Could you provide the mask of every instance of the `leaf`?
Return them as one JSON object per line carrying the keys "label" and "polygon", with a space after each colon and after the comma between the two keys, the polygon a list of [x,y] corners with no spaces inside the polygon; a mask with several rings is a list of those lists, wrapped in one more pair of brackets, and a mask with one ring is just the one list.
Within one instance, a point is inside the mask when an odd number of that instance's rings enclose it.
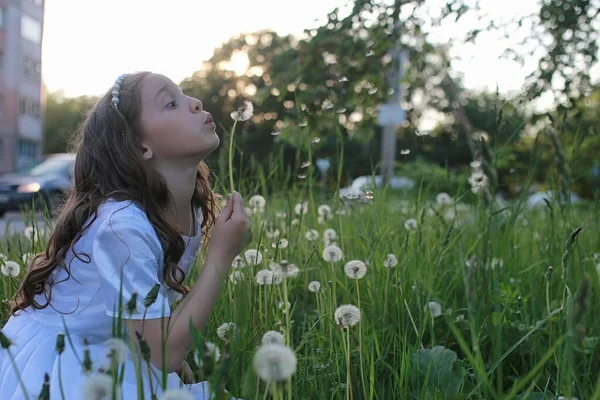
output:
{"label": "leaf", "polygon": [[463,379],[464,371],[460,363],[457,359],[456,353],[442,346],[437,346],[432,349],[421,349],[415,352],[413,356],[413,365],[418,368],[421,377],[426,382],[425,386],[431,389],[432,387],[446,396],[454,396],[459,392]]}

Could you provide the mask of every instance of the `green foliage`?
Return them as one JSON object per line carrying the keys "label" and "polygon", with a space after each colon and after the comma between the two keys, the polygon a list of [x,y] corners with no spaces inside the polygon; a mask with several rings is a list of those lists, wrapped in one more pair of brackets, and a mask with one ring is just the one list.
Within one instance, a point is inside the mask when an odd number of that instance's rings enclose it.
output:
{"label": "green foliage", "polygon": [[457,353],[442,346],[436,346],[431,349],[421,349],[416,351],[413,355],[413,365],[419,370],[421,381],[426,384],[423,386],[435,388],[435,390],[446,397],[454,396],[459,393],[463,378],[464,372],[461,362],[457,358]]}

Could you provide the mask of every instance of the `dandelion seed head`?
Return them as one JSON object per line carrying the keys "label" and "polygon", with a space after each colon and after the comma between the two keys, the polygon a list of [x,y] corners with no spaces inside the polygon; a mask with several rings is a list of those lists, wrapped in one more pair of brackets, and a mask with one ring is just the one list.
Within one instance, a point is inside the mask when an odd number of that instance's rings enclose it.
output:
{"label": "dandelion seed head", "polygon": [[294,210],[296,215],[302,215],[307,213],[308,211],[308,202],[302,202],[304,203],[300,203],[296,204]]}
{"label": "dandelion seed head", "polygon": [[362,279],[366,275],[367,269],[366,265],[363,261],[357,260],[352,260],[345,264],[344,271],[347,276],[352,279]]}
{"label": "dandelion seed head", "polygon": [[398,261],[397,257],[393,254],[388,254],[386,258],[386,260],[384,260],[383,266],[387,268],[391,268],[395,267],[398,263]]}
{"label": "dandelion seed head", "polygon": [[256,281],[259,285],[271,285],[273,282],[273,274],[270,270],[264,269],[257,271],[256,278],[255,277]]}
{"label": "dandelion seed head", "polygon": [[288,239],[282,238],[277,241],[278,242],[273,242],[271,245],[272,248],[277,248],[284,249],[288,247],[289,243]]}
{"label": "dandelion seed head", "polygon": [[442,192],[436,196],[436,203],[440,206],[442,206],[451,205],[453,201],[451,197],[448,193]]}
{"label": "dandelion seed head", "polygon": [[232,271],[229,275],[229,279],[232,283],[236,284],[242,281],[243,279],[243,277],[240,271]]}
{"label": "dandelion seed head", "polygon": [[290,222],[292,226],[298,226],[300,223],[299,219],[295,218],[297,219],[294,219]]}
{"label": "dandelion seed head", "polygon": [[245,251],[244,255],[247,262],[251,265],[257,265],[262,263],[263,257],[260,251],[259,251],[255,249],[250,249]]}
{"label": "dandelion seed head", "polygon": [[309,229],[305,234],[305,236],[306,240],[311,241],[317,240],[319,237],[319,233],[318,231],[314,229]]}
{"label": "dandelion seed head", "polygon": [[284,340],[284,339],[283,335],[279,332],[271,330],[265,333],[262,338],[262,344],[283,344]]}
{"label": "dandelion seed head", "polygon": [[472,174],[469,179],[469,184],[470,182],[472,192],[476,194],[484,192],[488,188],[489,184],[489,179],[487,175],[481,170],[475,170]]}
{"label": "dandelion seed head", "polygon": [[335,245],[326,246],[323,252],[323,256],[324,260],[331,263],[334,262],[338,262],[342,260],[343,256],[342,250],[337,246]]}
{"label": "dandelion seed head", "polygon": [[337,233],[334,229],[328,228],[323,233],[323,239],[326,240],[332,241],[337,239]]}
{"label": "dandelion seed head", "polygon": [[255,195],[249,198],[248,202],[249,206],[253,209],[262,210],[263,212],[266,204],[266,200],[263,196],[259,195]]}
{"label": "dandelion seed head", "polygon": [[244,266],[244,262],[242,258],[239,255],[235,257],[232,263],[232,267],[235,268],[243,268]]}
{"label": "dandelion seed head", "polygon": [[106,399],[117,400],[121,398],[120,391],[117,391],[117,398],[113,399],[112,395],[113,383],[114,382],[112,376],[105,374],[94,374],[85,380],[81,388],[83,399],[98,399],[102,400]]}
{"label": "dandelion seed head", "polygon": [[311,281],[308,285],[308,290],[311,292],[316,293],[320,291],[321,289],[321,283],[318,281]]}
{"label": "dandelion seed head", "polygon": [[295,354],[292,349],[284,345],[275,343],[261,345],[254,356],[253,362],[254,368],[260,378],[267,382],[275,382],[284,381],[290,378],[296,372],[297,364],[297,359]]}
{"label": "dandelion seed head", "polygon": [[333,217],[331,207],[325,204],[321,204],[317,209],[317,214],[320,216],[325,217],[329,219],[332,219]]}
{"label": "dandelion seed head", "polygon": [[432,318],[436,318],[442,315],[442,308],[439,302],[431,301],[429,302],[428,303],[428,307],[430,311]]}
{"label": "dandelion seed head", "polygon": [[235,323],[231,322],[227,322],[220,325],[217,329],[217,336],[222,340],[226,341],[236,337],[239,333],[239,329]]}
{"label": "dandelion seed head", "polygon": [[253,104],[249,101],[245,100],[243,106],[234,111],[230,114],[231,118],[236,121],[246,121],[250,119],[253,115],[254,111]]}
{"label": "dandelion seed head", "polygon": [[345,328],[353,326],[360,322],[361,316],[360,310],[356,306],[349,304],[339,306],[335,311],[334,314],[335,321],[337,325]]}
{"label": "dandelion seed head", "polygon": [[4,263],[0,268],[0,272],[5,276],[11,277],[14,278],[18,277],[20,273],[20,264],[14,261],[9,260],[4,262]]}
{"label": "dandelion seed head", "polygon": [[406,220],[404,224],[404,228],[409,231],[412,231],[417,229],[417,223],[416,219],[412,218],[407,220]]}
{"label": "dandelion seed head", "polygon": [[110,338],[104,342],[104,345],[107,350],[107,360],[108,362],[106,366],[110,367],[113,358],[117,365],[121,365],[126,362],[129,355],[130,351],[129,347],[127,343],[121,339],[117,338]]}

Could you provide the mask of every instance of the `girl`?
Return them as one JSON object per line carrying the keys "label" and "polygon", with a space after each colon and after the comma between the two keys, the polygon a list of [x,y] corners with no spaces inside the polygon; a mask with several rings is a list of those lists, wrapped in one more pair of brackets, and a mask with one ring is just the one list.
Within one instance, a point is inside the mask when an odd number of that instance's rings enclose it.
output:
{"label": "girl", "polygon": [[[97,398],[90,392],[101,389],[107,377],[98,373],[100,367],[109,368],[113,319],[121,315],[128,334],[141,333],[151,349],[150,365],[142,366],[144,398],[150,399],[152,393],[160,395],[162,368],[168,371],[168,389],[177,389],[183,385],[176,371],[190,372],[183,359],[193,343],[189,328],[190,321],[201,331],[205,325],[233,260],[252,239],[252,232],[240,194],[229,195],[221,214],[216,218],[218,196],[209,187],[207,166],[202,160],[219,145],[219,140],[210,114],[204,111],[201,101],[184,95],[177,85],[162,75],[143,72],[121,76],[91,111],[77,137],[74,187],[57,218],[45,252],[35,257],[13,302],[12,315],[1,332],[10,342],[8,349],[0,348],[0,399],[35,399],[41,390],[44,378],[48,373],[51,399]],[[182,283],[200,247],[201,236],[212,232],[203,269],[193,287],[189,289]],[[124,362],[122,399],[138,398],[136,371],[130,354]],[[209,399],[206,383],[185,385],[195,399]],[[155,303],[145,309],[144,298],[157,283],[159,289]],[[68,333],[64,350],[59,356],[56,349],[57,335],[62,332]],[[85,349],[89,349],[93,372],[86,374],[82,364]],[[136,292],[136,307],[125,307]],[[171,313],[169,304],[185,295]],[[163,353],[161,332],[167,332]]]}

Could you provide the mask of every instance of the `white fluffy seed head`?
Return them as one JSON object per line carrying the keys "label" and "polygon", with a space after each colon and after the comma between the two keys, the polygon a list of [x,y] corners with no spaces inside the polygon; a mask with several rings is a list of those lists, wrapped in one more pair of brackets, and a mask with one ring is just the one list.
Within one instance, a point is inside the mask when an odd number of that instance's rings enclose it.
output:
{"label": "white fluffy seed head", "polygon": [[428,305],[432,318],[436,318],[442,315],[442,308],[439,302],[431,301],[427,303],[429,304]]}
{"label": "white fluffy seed head", "polygon": [[248,200],[248,204],[250,208],[254,209],[263,210],[266,204],[266,200],[263,196],[259,195],[254,195]]}
{"label": "white fluffy seed head", "polygon": [[406,220],[404,224],[405,229],[411,231],[416,229],[417,227],[417,223],[416,219],[412,218],[407,220]]}
{"label": "white fluffy seed head", "polygon": [[335,311],[334,314],[335,321],[337,325],[345,328],[353,326],[360,322],[361,314],[359,309],[356,306],[349,304],[339,306]]}
{"label": "white fluffy seed head", "polygon": [[225,341],[230,340],[238,335],[239,331],[239,329],[236,324],[232,322],[227,322],[229,323],[224,323],[220,325],[217,329],[217,335],[220,339]]}
{"label": "white fluffy seed head", "polygon": [[391,268],[395,267],[398,263],[398,261],[397,257],[393,254],[388,254],[385,261],[384,260],[383,266],[387,268]]}
{"label": "white fluffy seed head", "polygon": [[311,292],[316,293],[320,291],[321,289],[321,283],[318,281],[311,281],[308,285],[308,290]]}
{"label": "white fluffy seed head", "polygon": [[110,338],[104,342],[104,346],[106,347],[107,351],[107,358],[111,363],[113,358],[118,365],[124,364],[129,356],[130,349],[126,342],[121,339],[117,338]]}
{"label": "white fluffy seed head", "polygon": [[272,271],[266,269],[262,269],[257,272],[256,276],[256,280],[257,284],[262,285],[269,285],[273,284],[273,275]]}
{"label": "white fluffy seed head", "polygon": [[318,239],[319,237],[319,233],[318,231],[314,229],[309,229],[305,234],[305,236],[306,240],[310,241],[314,241]]}
{"label": "white fluffy seed head", "polygon": [[253,265],[257,265],[262,263],[263,257],[260,251],[259,251],[255,249],[250,249],[245,251],[244,256],[248,264]]}
{"label": "white fluffy seed head", "polygon": [[102,374],[95,374],[87,378],[84,382],[81,388],[82,399],[108,399],[117,400],[121,398],[119,389],[115,392],[117,393],[116,399],[112,399],[112,394],[114,381],[111,375],[106,374]]}
{"label": "white fluffy seed head", "polygon": [[367,271],[366,265],[363,261],[357,260],[352,260],[345,264],[344,271],[347,276],[352,279],[362,279],[365,275]]}
{"label": "white fluffy seed head", "polygon": [[20,272],[20,266],[17,262],[9,260],[4,262],[4,264],[0,268],[0,272],[5,276],[12,277],[14,278],[19,276]]}
{"label": "white fluffy seed head", "polygon": [[292,349],[285,345],[273,343],[261,345],[254,356],[253,362],[254,368],[260,378],[267,382],[277,382],[286,381],[296,372],[297,362],[296,356]]}
{"label": "white fluffy seed head", "polygon": [[262,344],[271,344],[269,343],[283,344],[284,340],[284,339],[283,335],[279,332],[271,330],[265,333],[262,338]]}
{"label": "white fluffy seed head", "polygon": [[451,196],[448,193],[442,192],[436,196],[436,203],[440,206],[452,205],[452,200]]}
{"label": "white fluffy seed head", "polygon": [[169,389],[169,390],[164,391],[159,400],[194,400],[194,398],[192,394],[191,394],[189,390],[181,389]]}
{"label": "white fluffy seed head", "polygon": [[343,256],[342,250],[336,245],[332,245],[325,247],[325,248],[323,252],[323,257],[325,261],[330,262],[338,262],[342,260]]}
{"label": "white fluffy seed head", "polygon": [[324,241],[333,241],[337,239],[337,233],[334,229],[328,228],[330,229],[326,229],[323,233],[323,237]]}

